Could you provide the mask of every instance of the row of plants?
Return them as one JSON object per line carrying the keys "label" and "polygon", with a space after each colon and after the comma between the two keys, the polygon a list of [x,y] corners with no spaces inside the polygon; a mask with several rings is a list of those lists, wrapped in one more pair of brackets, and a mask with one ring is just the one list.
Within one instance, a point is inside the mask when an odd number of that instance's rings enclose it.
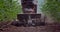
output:
{"label": "row of plants", "polygon": [[60,22],[60,0],[45,0],[45,2],[42,7],[41,9],[44,14],[49,16],[50,17],[56,22]]}
{"label": "row of plants", "polygon": [[10,21],[16,19],[18,13],[21,13],[21,6],[18,2],[18,0],[14,1],[15,0],[0,0],[0,22],[5,21]]}

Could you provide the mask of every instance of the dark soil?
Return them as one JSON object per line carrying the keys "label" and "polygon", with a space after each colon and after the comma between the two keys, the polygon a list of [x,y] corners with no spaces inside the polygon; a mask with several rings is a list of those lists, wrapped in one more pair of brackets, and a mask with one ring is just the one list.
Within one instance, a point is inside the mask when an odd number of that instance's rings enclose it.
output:
{"label": "dark soil", "polygon": [[47,24],[49,25],[46,24],[45,26],[41,26],[31,27],[33,26],[29,27],[25,27],[21,26],[22,27],[18,27],[11,25],[6,25],[5,23],[3,24],[0,23],[0,32],[60,32],[60,24]]}

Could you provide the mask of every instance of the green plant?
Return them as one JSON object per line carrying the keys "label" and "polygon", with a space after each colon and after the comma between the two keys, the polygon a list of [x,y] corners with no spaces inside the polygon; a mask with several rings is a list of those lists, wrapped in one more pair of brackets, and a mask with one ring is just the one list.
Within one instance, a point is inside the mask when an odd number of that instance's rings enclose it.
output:
{"label": "green plant", "polygon": [[17,14],[21,12],[21,5],[18,5],[20,4],[16,1],[12,0],[0,0],[0,21],[9,21],[15,19],[16,19]]}
{"label": "green plant", "polygon": [[60,0],[45,0],[45,3],[42,7],[42,12],[47,15],[48,15],[54,19],[54,20],[59,22],[60,20]]}

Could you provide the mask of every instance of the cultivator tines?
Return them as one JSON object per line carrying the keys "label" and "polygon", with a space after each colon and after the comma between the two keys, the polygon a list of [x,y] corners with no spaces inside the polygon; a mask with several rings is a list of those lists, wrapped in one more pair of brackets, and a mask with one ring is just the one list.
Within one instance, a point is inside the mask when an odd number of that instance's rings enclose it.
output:
{"label": "cultivator tines", "polygon": [[37,14],[37,0],[21,0],[22,8],[23,14],[18,14],[17,16],[17,20],[18,18],[19,22],[15,22],[17,23],[13,25],[20,26],[44,26],[45,25],[45,21],[41,21],[41,14]]}

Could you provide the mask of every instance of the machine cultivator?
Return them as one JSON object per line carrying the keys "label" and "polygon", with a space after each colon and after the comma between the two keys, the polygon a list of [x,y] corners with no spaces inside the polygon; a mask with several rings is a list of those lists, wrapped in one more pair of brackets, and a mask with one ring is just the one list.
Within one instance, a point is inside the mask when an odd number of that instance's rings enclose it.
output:
{"label": "machine cultivator", "polygon": [[41,20],[41,14],[37,14],[37,0],[21,0],[22,8],[23,14],[19,14],[17,15],[17,19],[20,21],[12,24],[14,25],[17,26],[44,26],[45,24],[45,19],[43,19],[44,21]]}

